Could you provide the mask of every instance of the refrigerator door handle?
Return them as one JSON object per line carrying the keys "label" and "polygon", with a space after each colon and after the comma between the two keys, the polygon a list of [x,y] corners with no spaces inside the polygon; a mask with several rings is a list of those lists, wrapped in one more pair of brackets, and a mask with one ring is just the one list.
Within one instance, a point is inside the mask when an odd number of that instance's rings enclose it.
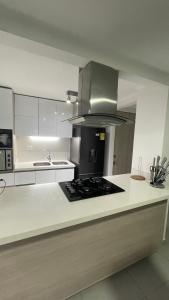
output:
{"label": "refrigerator door handle", "polygon": [[90,149],[89,154],[89,162],[96,163],[97,159],[97,153],[96,149]]}

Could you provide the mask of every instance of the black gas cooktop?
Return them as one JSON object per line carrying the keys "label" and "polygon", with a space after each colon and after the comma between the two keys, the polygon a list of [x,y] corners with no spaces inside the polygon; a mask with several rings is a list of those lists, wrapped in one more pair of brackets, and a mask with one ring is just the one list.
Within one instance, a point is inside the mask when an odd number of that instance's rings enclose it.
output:
{"label": "black gas cooktop", "polygon": [[77,179],[72,181],[64,182],[59,183],[63,191],[67,197],[69,201],[76,201],[84,199],[89,198],[106,195],[116,193],[123,192],[124,190],[116,185],[101,177],[90,177],[92,178],[82,179]]}

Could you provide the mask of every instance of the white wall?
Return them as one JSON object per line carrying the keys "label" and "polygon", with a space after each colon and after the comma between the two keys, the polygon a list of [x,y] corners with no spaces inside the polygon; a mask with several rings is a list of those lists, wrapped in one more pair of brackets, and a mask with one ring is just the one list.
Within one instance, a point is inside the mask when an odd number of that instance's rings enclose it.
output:
{"label": "white wall", "polygon": [[[163,156],[166,156],[168,159],[169,161],[169,98],[168,96],[168,101],[166,113],[166,118],[165,129],[164,134],[163,149],[162,154],[163,152]],[[167,182],[169,183],[169,175],[167,178]]]}
{"label": "white wall", "polygon": [[166,123],[166,113],[168,101],[168,87],[160,84],[154,84],[154,86],[148,87],[140,93],[137,103],[135,131],[133,153],[132,170],[134,172],[138,170],[138,166],[141,160],[141,168],[143,173],[148,172],[154,156],[162,155],[164,151],[163,152],[164,135]]}
{"label": "white wall", "polygon": [[164,135],[163,150],[163,156],[167,156],[169,160],[169,97],[168,99],[166,114],[166,119],[165,128]]}

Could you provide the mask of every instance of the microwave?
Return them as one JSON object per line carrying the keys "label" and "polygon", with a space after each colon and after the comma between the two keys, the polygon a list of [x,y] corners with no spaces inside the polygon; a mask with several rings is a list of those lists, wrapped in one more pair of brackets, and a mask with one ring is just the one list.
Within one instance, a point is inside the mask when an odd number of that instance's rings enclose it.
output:
{"label": "microwave", "polygon": [[13,134],[12,130],[6,129],[0,129],[0,172],[9,172],[13,170]]}
{"label": "microwave", "polygon": [[12,130],[6,129],[0,129],[0,149],[12,149],[13,147],[13,134]]}

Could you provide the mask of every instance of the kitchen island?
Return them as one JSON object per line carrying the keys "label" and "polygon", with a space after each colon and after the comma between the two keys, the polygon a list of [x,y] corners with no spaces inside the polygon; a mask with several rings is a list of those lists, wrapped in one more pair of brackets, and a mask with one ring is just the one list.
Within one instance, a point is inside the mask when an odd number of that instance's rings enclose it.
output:
{"label": "kitchen island", "polygon": [[162,190],[153,188],[146,182],[140,182],[132,180],[129,174],[107,177],[105,178],[124,189],[125,192],[78,201],[70,203],[57,183],[7,188],[0,199],[0,299],[5,300],[13,299],[60,300],[65,299],[80,290],[120,270],[153,252],[160,244],[165,236],[166,223],[168,209],[169,187]]}

